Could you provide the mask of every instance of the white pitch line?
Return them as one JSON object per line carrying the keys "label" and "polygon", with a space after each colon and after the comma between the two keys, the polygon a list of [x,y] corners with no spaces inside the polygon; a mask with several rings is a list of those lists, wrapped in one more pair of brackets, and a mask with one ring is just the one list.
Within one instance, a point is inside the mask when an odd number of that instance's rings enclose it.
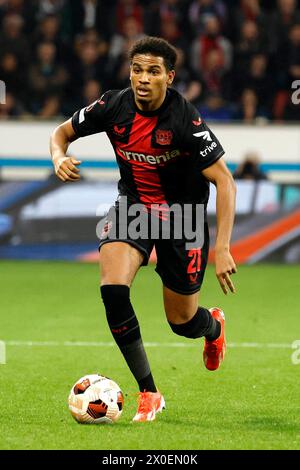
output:
{"label": "white pitch line", "polygon": [[[117,344],[114,342],[97,342],[75,341],[66,341],[62,342],[56,341],[26,341],[10,340],[3,342],[8,346],[33,347],[62,347],[60,346],[69,347],[112,347]],[[257,348],[266,349],[264,348],[273,349],[291,349],[293,343],[260,343],[242,342],[240,343],[234,342],[226,344],[230,348]],[[160,343],[158,342],[144,342],[145,347],[153,347],[182,348],[198,347],[197,343],[165,342]]]}

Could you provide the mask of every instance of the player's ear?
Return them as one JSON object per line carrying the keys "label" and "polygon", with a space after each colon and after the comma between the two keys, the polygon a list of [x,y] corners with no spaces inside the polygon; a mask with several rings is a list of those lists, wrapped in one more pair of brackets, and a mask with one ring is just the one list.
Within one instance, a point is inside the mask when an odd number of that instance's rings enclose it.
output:
{"label": "player's ear", "polygon": [[175,77],[175,71],[173,70],[169,71],[168,70],[168,74],[167,85],[170,86],[172,84]]}

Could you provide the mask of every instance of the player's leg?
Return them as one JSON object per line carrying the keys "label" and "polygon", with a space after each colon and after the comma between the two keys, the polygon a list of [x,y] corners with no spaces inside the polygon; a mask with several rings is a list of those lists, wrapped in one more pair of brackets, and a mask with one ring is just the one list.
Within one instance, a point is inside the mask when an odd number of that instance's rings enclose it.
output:
{"label": "player's leg", "polygon": [[125,285],[130,288],[136,274],[144,259],[142,252],[128,243],[124,242],[113,241],[108,243],[103,244],[99,252],[100,280],[101,286],[108,285],[118,285],[120,284]]}
{"label": "player's leg", "polygon": [[216,339],[220,334],[220,323],[216,320],[214,318],[209,310],[203,307],[199,307],[199,292],[191,294],[180,294],[163,285],[163,293],[165,312],[170,326],[173,332],[181,336],[184,336],[188,338],[198,338],[204,336],[211,341]]}
{"label": "player's leg", "polygon": [[204,336],[205,340],[203,355],[204,364],[208,370],[216,370],[224,359],[226,347],[225,332],[225,320],[224,313],[218,308],[213,308],[209,309],[202,307],[198,307],[198,293],[187,295],[179,294],[164,286],[164,302],[166,315],[170,326],[172,330],[175,334],[189,338],[199,338]]}
{"label": "player's leg", "polygon": [[143,345],[138,321],[130,300],[130,288],[136,274],[144,259],[143,254],[136,248],[127,243],[121,242],[111,242],[102,245],[99,255],[101,278],[101,295],[106,311],[107,319],[111,332],[139,386],[140,391],[148,390],[146,391],[156,392],[156,388],[152,376],[149,365]]}
{"label": "player's leg", "polygon": [[206,240],[202,248],[197,248],[187,251],[184,240],[169,240],[157,245],[158,264],[156,269],[163,281],[163,291],[165,311],[170,326],[173,332],[181,336],[189,338],[194,338],[205,337],[205,341],[203,357],[205,365],[209,370],[213,370],[217,369],[225,354],[224,315],[220,309],[216,308],[208,309],[204,307],[199,307],[199,293],[203,280],[207,262],[208,246],[208,240]]}
{"label": "player's leg", "polygon": [[121,242],[111,242],[104,244],[101,248],[99,258],[100,263],[101,281],[101,294],[106,310],[107,320],[113,336],[123,355],[127,364],[136,380],[140,389],[138,410],[133,420],[136,421],[147,421],[155,419],[156,412],[161,411],[164,406],[164,400],[161,394],[157,391],[143,344],[139,326],[134,310],[130,301],[130,288],[136,274],[144,259],[144,255],[136,248],[127,243]]}

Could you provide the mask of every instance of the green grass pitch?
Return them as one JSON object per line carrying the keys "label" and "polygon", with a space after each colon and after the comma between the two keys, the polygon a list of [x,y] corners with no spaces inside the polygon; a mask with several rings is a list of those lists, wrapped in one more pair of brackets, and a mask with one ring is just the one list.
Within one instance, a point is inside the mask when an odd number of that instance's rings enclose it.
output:
{"label": "green grass pitch", "polygon": [[[172,449],[300,449],[300,364],[292,364],[292,342],[300,337],[299,294],[300,266],[266,265],[240,267],[235,279],[237,294],[224,296],[215,278],[213,267],[208,267],[201,296],[201,304],[207,306],[221,306],[226,314],[228,347],[225,360],[220,369],[214,372],[206,371],[202,361],[203,340],[190,340],[175,336],[169,328],[163,312],[160,280],[151,266],[140,270],[132,289],[132,300],[139,319],[154,377],[158,386],[165,396],[167,409],[152,423],[131,423],[136,410],[136,386],[117,348],[108,344],[112,341],[99,295],[97,266],[75,263],[53,262],[8,262],[0,261],[0,339],[6,342],[7,363],[0,366],[0,449],[143,449],[147,450]],[[97,372],[110,377],[119,383],[125,395],[125,406],[120,421],[113,425],[79,425],[72,419],[66,404],[68,393],[74,382],[83,375]],[[101,342],[105,345],[74,345],[73,342]]]}

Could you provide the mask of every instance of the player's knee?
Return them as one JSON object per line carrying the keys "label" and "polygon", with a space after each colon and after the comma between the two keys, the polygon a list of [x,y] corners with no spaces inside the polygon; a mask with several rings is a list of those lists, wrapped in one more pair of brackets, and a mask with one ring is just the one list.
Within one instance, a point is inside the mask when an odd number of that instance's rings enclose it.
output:
{"label": "player's knee", "polygon": [[184,313],[180,315],[176,315],[168,316],[168,322],[171,329],[174,333],[181,336],[185,336],[184,331],[181,326],[184,325],[188,324],[193,316],[190,315],[185,312],[182,312]]}
{"label": "player's knee", "polygon": [[187,311],[185,309],[170,308],[166,309],[165,308],[167,318],[169,322],[181,324],[179,323],[185,323],[189,321],[193,316],[195,312]]}
{"label": "player's knee", "polygon": [[169,324],[172,330],[175,334],[189,338],[198,338],[205,335],[210,327],[212,318],[210,312],[206,309],[199,306],[197,312],[191,317],[190,317],[188,321],[179,323],[174,323],[169,320]]}
{"label": "player's knee", "polygon": [[188,312],[184,310],[178,311],[176,310],[177,309],[166,312],[168,321],[170,327],[173,332],[174,333],[180,336],[186,336],[185,325],[187,325],[193,317],[195,315],[190,313],[192,312]]}

